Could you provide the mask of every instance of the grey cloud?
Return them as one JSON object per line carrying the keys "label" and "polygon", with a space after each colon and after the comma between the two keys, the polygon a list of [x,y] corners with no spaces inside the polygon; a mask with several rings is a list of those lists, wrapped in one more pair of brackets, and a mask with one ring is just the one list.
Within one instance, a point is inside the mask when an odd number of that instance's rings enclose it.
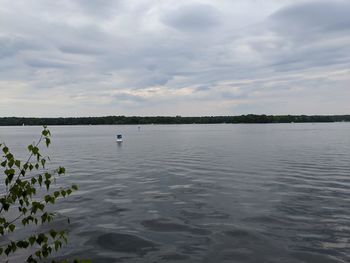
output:
{"label": "grey cloud", "polygon": [[344,64],[345,66],[350,64],[350,48],[347,43],[344,43],[344,46],[337,46],[331,45],[324,47],[319,47],[312,45],[306,48],[300,47],[291,50],[272,59],[276,61],[272,64],[270,66],[274,68],[278,71],[288,71],[298,69],[300,70],[305,69],[319,67],[329,67],[333,65],[340,65]]}
{"label": "grey cloud", "polygon": [[121,12],[123,1],[119,0],[73,0],[82,11],[88,15],[95,17],[106,19],[108,19],[110,16],[115,15]]}
{"label": "grey cloud", "polygon": [[164,74],[155,74],[147,78],[147,81],[143,81],[142,84],[142,86],[153,86],[162,85],[166,85],[167,83],[172,77]]}
{"label": "grey cloud", "polygon": [[[350,39],[348,32],[348,4],[344,1],[278,1],[272,0],[260,1],[265,10],[256,12],[256,1],[212,1],[210,6],[200,0],[180,2],[145,0],[142,4],[138,1],[64,1],[60,2],[28,1],[17,3],[0,0],[7,9],[0,17],[0,75],[2,80],[21,82],[30,88],[19,93],[14,93],[14,97],[22,98],[27,94],[40,90],[40,94],[49,93],[45,98],[58,96],[65,97],[72,107],[72,114],[92,112],[87,103],[96,103],[95,114],[112,113],[116,106],[121,113],[126,114],[132,112],[136,114],[164,112],[175,114],[187,111],[189,116],[196,107],[196,114],[202,111],[212,114],[228,114],[253,110],[264,112],[264,104],[276,106],[275,113],[280,113],[282,104],[275,101],[288,101],[288,96],[296,98],[290,101],[297,102],[296,90],[312,101],[312,93],[318,82],[322,87],[318,99],[322,100],[321,95],[331,97],[333,87],[337,87],[337,92],[345,97],[347,93],[348,73],[325,82],[326,74],[350,67]],[[231,100],[247,103],[240,106],[229,106]],[[320,75],[313,80],[307,79],[305,75],[316,73]],[[273,106],[266,106],[267,113],[273,113]],[[241,16],[237,16],[237,6],[242,6]],[[0,81],[0,91],[7,88]],[[249,23],[254,16],[254,24]]]}
{"label": "grey cloud", "polygon": [[35,58],[26,60],[26,64],[32,67],[37,68],[67,68],[72,67],[72,65],[71,63],[54,60],[46,59],[33,59]]}
{"label": "grey cloud", "polygon": [[[303,70],[322,67],[326,68],[335,65],[349,65],[350,61],[350,49],[349,45],[350,41],[349,33],[350,29],[350,3],[347,1],[336,0],[334,1],[305,1],[287,6],[277,11],[268,18],[265,23],[260,25],[256,40],[248,41],[246,44],[265,60],[265,67],[272,68],[277,72]],[[261,31],[271,35],[270,39],[265,40]],[[259,38],[260,34],[262,37],[262,42]]]}
{"label": "grey cloud", "polygon": [[90,47],[78,45],[64,45],[60,47],[59,46],[59,50],[64,53],[72,54],[89,55],[95,55],[102,54],[105,52],[102,50],[94,47]]}
{"label": "grey cloud", "polygon": [[169,11],[162,16],[161,20],[167,25],[175,28],[181,30],[188,31],[188,30],[192,31],[196,31],[205,30],[217,26],[220,22],[220,13],[217,9],[212,6],[203,4],[195,4],[189,5],[182,6],[177,9],[173,11]]}
{"label": "grey cloud", "polygon": [[197,92],[203,92],[208,91],[212,88],[208,85],[201,85],[195,88],[196,93]]}
{"label": "grey cloud", "polygon": [[271,20],[275,22],[274,27],[280,30],[284,30],[286,34],[301,32],[313,35],[323,31],[333,33],[344,30],[349,31],[350,29],[350,1],[333,0],[335,1],[315,1],[292,5],[281,9],[272,15]]}
{"label": "grey cloud", "polygon": [[155,71],[153,72],[145,71],[141,69],[140,68],[137,72],[137,76],[136,77],[135,72],[130,72],[125,75],[129,76],[129,85],[134,88],[138,89],[142,89],[147,87],[158,86],[162,86],[167,84],[173,77],[170,73],[169,75],[164,72],[159,72]]}
{"label": "grey cloud", "polygon": [[21,51],[37,49],[39,48],[37,44],[25,39],[21,37],[13,36],[0,36],[0,58],[3,58],[13,56],[17,54],[17,53]]}

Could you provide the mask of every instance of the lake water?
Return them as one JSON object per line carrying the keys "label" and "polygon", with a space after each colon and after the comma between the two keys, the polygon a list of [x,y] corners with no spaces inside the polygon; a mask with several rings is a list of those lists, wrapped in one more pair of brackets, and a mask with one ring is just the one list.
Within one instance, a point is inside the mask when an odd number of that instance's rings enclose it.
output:
{"label": "lake water", "polygon": [[[320,124],[212,125],[159,125],[137,126],[78,126],[50,127],[53,136],[51,149],[52,165],[64,165],[69,173],[57,181],[57,187],[75,183],[79,185],[79,191],[55,206],[59,214],[55,226],[69,229],[69,245],[62,250],[61,256],[70,257],[89,258],[96,262],[289,262],[350,262],[350,123]],[[15,153],[23,157],[23,149],[40,135],[41,127],[0,127],[0,141],[5,141]],[[123,134],[124,142],[118,145],[114,139],[117,133]],[[67,224],[64,216],[70,216],[71,224]]]}

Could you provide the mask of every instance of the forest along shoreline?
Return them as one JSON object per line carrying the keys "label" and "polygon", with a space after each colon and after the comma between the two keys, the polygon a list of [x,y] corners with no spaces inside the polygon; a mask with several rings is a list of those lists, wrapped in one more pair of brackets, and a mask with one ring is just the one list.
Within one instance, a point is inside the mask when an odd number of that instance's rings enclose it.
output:
{"label": "forest along shoreline", "polygon": [[329,122],[350,122],[350,115],[263,115],[247,114],[249,115],[229,116],[211,116],[193,117],[171,116],[114,116],[92,117],[75,117],[43,118],[21,117],[0,117],[0,126],[44,125],[110,125],[155,124],[205,124],[234,123],[296,123]]}

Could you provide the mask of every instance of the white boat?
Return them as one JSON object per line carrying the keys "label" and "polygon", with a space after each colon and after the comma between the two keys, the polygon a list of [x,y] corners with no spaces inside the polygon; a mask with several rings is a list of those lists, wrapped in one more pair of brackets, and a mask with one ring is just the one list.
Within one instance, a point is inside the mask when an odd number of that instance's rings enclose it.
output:
{"label": "white boat", "polygon": [[117,143],[118,142],[122,142],[123,140],[122,135],[120,134],[118,134],[116,138]]}

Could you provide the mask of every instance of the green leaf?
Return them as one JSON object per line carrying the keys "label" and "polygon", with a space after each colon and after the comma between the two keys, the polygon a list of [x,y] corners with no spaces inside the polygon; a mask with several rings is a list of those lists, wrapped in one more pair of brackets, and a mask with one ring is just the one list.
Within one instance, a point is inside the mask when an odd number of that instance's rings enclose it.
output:
{"label": "green leaf", "polygon": [[57,252],[60,247],[61,249],[62,243],[62,242],[58,240],[56,240],[55,242],[54,240],[55,249]]}
{"label": "green leaf", "polygon": [[45,223],[46,222],[48,217],[47,213],[44,213],[41,217],[42,223]]}
{"label": "green leaf", "polygon": [[36,155],[39,153],[39,148],[35,146],[35,147],[32,148],[32,152],[35,156]]}
{"label": "green leaf", "polygon": [[33,149],[33,145],[28,145],[28,149],[31,153]]}
{"label": "green leaf", "polygon": [[17,247],[20,248],[27,248],[29,246],[29,242],[28,242],[24,240],[21,240],[17,242]]}
{"label": "green leaf", "polygon": [[35,252],[35,255],[39,258],[41,259],[41,251],[39,250]]}
{"label": "green leaf", "polygon": [[51,183],[51,181],[49,180],[45,180],[44,182],[46,186],[46,188],[48,191]]}
{"label": "green leaf", "polygon": [[50,234],[53,239],[57,236],[57,232],[55,230],[51,229],[49,233],[50,233]]}
{"label": "green leaf", "polygon": [[7,154],[9,150],[9,148],[5,146],[4,148],[3,146],[2,152],[3,150],[4,154]]}
{"label": "green leaf", "polygon": [[30,246],[31,245],[33,245],[36,240],[36,237],[35,236],[31,236],[29,239]]}
{"label": "green leaf", "polygon": [[64,174],[65,172],[65,168],[64,167],[60,167],[57,169],[57,173],[60,174]]}
{"label": "green leaf", "polygon": [[11,251],[12,250],[10,246],[9,246],[5,249],[5,253],[7,257],[10,253]]}
{"label": "green leaf", "polygon": [[50,173],[46,172],[44,175],[46,180],[50,179],[52,176]]}
{"label": "green leaf", "polygon": [[45,138],[45,142],[47,147],[49,146],[51,142],[50,138]]}
{"label": "green leaf", "polygon": [[8,227],[11,232],[13,232],[15,229],[15,225],[14,224],[10,224],[12,225],[8,225],[10,226]]}
{"label": "green leaf", "polygon": [[8,162],[8,165],[11,169],[15,163],[16,162],[12,159],[11,158]]}
{"label": "green leaf", "polygon": [[17,160],[16,159],[15,164],[19,169],[21,166],[21,161],[20,160]]}
{"label": "green leaf", "polygon": [[45,206],[44,204],[39,203],[38,207],[42,212],[44,210]]}
{"label": "green leaf", "polygon": [[37,179],[33,177],[32,179],[31,177],[31,183],[34,185],[37,181]]}
{"label": "green leaf", "polygon": [[36,243],[40,245],[44,242],[45,242],[45,236],[42,232],[41,234],[39,234],[36,240]]}
{"label": "green leaf", "polygon": [[53,197],[51,197],[50,202],[51,204],[55,204],[55,198]]}
{"label": "green leaf", "polygon": [[44,199],[46,203],[50,202],[51,198],[51,196],[50,195],[46,195],[44,198]]}
{"label": "green leaf", "polygon": [[7,176],[12,175],[16,174],[15,173],[15,170],[12,168],[8,169],[7,168],[4,172]]}
{"label": "green leaf", "polygon": [[45,167],[46,160],[45,159],[41,159],[41,163],[43,168]]}
{"label": "green leaf", "polygon": [[39,185],[41,186],[42,185],[42,181],[43,181],[42,175],[39,175],[38,180]]}

